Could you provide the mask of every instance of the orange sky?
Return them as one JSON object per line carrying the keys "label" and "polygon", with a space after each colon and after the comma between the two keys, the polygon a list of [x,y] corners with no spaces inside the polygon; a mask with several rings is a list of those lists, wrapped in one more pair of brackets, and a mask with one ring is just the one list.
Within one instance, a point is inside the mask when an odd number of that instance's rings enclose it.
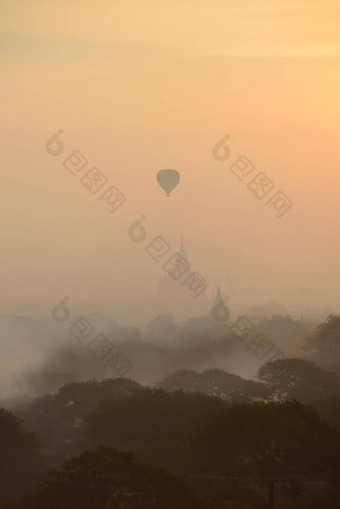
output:
{"label": "orange sky", "polygon": [[[2,0],[0,8],[2,81],[1,136],[2,171],[1,202],[1,307],[23,301],[53,303],[69,293],[73,299],[105,304],[129,303],[153,290],[164,271],[145,252],[146,243],[132,243],[127,234],[128,227],[144,213],[148,241],[161,234],[175,250],[182,234],[193,266],[208,280],[212,291],[218,284],[228,293],[228,274],[246,302],[274,299],[289,304],[300,288],[308,289],[310,303],[339,310],[340,284],[339,269],[339,184],[340,53],[339,4],[335,1],[197,1],[193,2],[131,1],[37,1]],[[88,168],[95,166],[127,196],[127,202],[112,215],[61,164],[71,151],[79,149],[88,161]],[[246,155],[250,161],[295,203],[281,219],[246,187],[228,169],[239,155]],[[155,177],[160,168],[177,168],[182,180],[169,199],[158,186]],[[57,158],[47,154],[44,143],[59,129],[63,129],[64,152]],[[212,157],[212,148],[224,134],[229,134],[230,158],[222,163]]]}

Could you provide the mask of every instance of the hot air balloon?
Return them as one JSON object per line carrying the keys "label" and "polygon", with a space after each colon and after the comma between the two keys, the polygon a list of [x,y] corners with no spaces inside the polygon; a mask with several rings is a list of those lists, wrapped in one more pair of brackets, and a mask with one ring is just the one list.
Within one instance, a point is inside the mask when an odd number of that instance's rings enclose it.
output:
{"label": "hot air balloon", "polygon": [[160,186],[167,194],[167,196],[170,196],[170,192],[176,187],[179,182],[180,178],[180,175],[176,170],[172,169],[161,169],[157,174],[157,181]]}

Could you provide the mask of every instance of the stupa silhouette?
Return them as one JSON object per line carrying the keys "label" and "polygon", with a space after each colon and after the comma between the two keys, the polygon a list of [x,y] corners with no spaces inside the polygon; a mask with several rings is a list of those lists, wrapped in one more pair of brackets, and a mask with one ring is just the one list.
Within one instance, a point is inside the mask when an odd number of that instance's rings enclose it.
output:
{"label": "stupa silhouette", "polygon": [[195,270],[191,266],[190,261],[185,249],[183,237],[181,237],[179,248],[177,252],[186,260],[189,265],[189,268],[180,280],[174,280],[172,276],[165,271],[157,286],[157,292],[156,299],[163,310],[175,314],[181,314],[184,309],[191,312],[192,315],[208,315],[215,302],[221,300],[222,296],[220,287],[217,288],[217,291],[213,298],[209,297],[206,289],[197,299],[191,298],[189,289],[185,286],[181,286],[187,275],[189,275],[191,270]]}

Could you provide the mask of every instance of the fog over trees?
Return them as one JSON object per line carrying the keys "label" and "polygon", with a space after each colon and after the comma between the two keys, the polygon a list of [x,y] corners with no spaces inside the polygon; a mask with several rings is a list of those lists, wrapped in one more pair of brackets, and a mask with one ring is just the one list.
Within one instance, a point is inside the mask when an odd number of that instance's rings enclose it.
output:
{"label": "fog over trees", "polygon": [[[144,330],[120,327],[116,321],[103,320],[98,316],[91,318],[119,352],[109,374],[93,352],[77,341],[54,349],[46,348],[46,356],[34,370],[32,366],[20,383],[25,390],[4,399],[0,415],[1,455],[2,459],[0,489],[1,507],[14,509],[79,507],[98,508],[207,507],[254,508],[337,508],[340,498],[340,318],[333,314],[314,328],[288,316],[256,317],[243,315],[235,321],[218,322],[209,316],[193,318],[179,325],[169,313],[164,313],[151,320]],[[39,322],[17,317],[5,318],[19,328],[24,324],[28,337],[43,335],[48,319]],[[292,334],[295,342],[301,335],[300,356],[288,357],[282,351]],[[237,367],[246,357],[252,365],[246,377]],[[119,370],[127,370],[126,374],[120,377]],[[252,325],[244,331],[244,324]]]}

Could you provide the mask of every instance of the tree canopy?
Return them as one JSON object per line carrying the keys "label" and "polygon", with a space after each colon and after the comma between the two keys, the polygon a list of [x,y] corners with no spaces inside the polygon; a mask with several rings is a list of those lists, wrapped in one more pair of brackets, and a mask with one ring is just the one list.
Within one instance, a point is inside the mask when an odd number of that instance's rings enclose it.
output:
{"label": "tree canopy", "polygon": [[201,373],[191,370],[179,370],[166,376],[163,381],[158,384],[161,388],[172,391],[181,390],[191,392],[199,392],[218,397],[225,401],[251,401],[257,399],[263,399],[267,397],[268,393],[266,385],[262,383],[251,380],[246,380],[239,376],[227,372],[221,369],[207,369]]}
{"label": "tree canopy", "polygon": [[312,360],[315,360],[324,366],[328,366],[330,370],[333,369],[340,373],[340,315],[329,315],[327,319],[323,323],[319,324],[314,335],[314,336],[306,338],[306,349],[308,354]]}
{"label": "tree canopy", "polygon": [[272,507],[274,495],[274,487],[276,483],[296,484],[300,476],[305,476],[339,471],[340,433],[331,428],[321,420],[317,411],[296,401],[256,403],[238,403],[230,405],[218,415],[212,416],[197,436],[194,448],[194,464],[197,474],[207,474],[215,476],[250,478],[248,482],[258,477],[257,483],[267,484],[268,488],[267,508]]}
{"label": "tree canopy", "polygon": [[170,393],[160,389],[150,389],[144,388],[136,391],[128,398],[103,401],[97,405],[96,409],[87,416],[84,422],[84,428],[89,439],[88,446],[99,445],[103,443],[123,449],[136,451],[144,460],[157,465],[167,467],[180,472],[185,471],[189,452],[189,446],[193,434],[205,421],[208,416],[219,411],[224,407],[225,403],[219,399],[197,393],[192,394],[179,391]]}
{"label": "tree canopy", "polygon": [[303,402],[314,402],[323,398],[327,398],[340,396],[340,380],[337,374],[333,372],[326,371],[314,363],[303,359],[297,359],[281,359],[268,363],[261,367],[258,374],[258,378],[267,384],[273,396],[279,399],[296,399]]}
{"label": "tree canopy", "polygon": [[18,494],[18,492],[24,492],[41,473],[43,469],[44,465],[39,451],[41,444],[39,440],[34,434],[30,433],[24,428],[22,420],[6,409],[0,407],[0,503],[6,502]]}
{"label": "tree canopy", "polygon": [[12,505],[13,509],[82,509],[162,509],[203,509],[204,505],[194,497],[183,479],[160,469],[142,463],[130,452],[122,452],[110,447],[101,447],[96,450],[86,452],[65,462],[61,469],[51,471],[39,484],[35,492],[21,501]]}

